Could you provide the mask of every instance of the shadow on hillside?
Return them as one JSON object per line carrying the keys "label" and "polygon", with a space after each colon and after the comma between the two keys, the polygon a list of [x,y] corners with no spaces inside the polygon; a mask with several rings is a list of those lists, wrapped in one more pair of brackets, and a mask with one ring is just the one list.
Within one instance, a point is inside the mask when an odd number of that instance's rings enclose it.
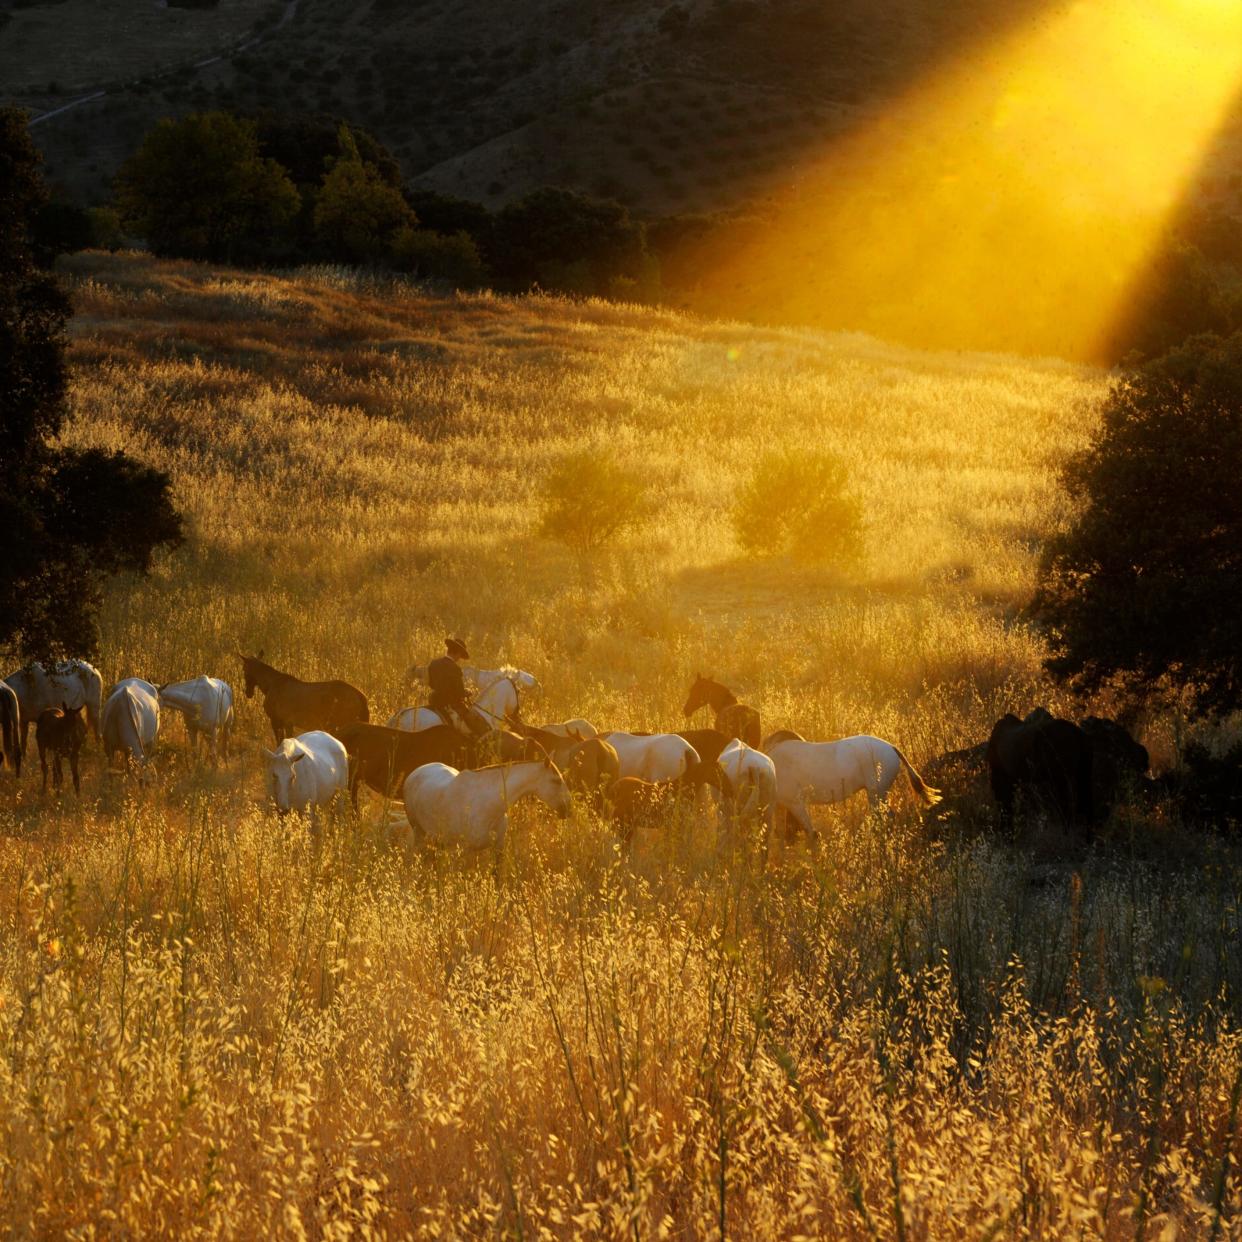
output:
{"label": "shadow on hillside", "polygon": [[956,590],[969,576],[950,573],[938,578],[855,578],[830,568],[800,563],[787,557],[757,558],[735,557],[728,560],[685,569],[669,577],[669,591],[681,607],[690,612],[723,615],[744,614],[750,617],[779,616],[821,608],[830,603],[865,603],[879,598],[902,599],[924,595],[931,591]]}

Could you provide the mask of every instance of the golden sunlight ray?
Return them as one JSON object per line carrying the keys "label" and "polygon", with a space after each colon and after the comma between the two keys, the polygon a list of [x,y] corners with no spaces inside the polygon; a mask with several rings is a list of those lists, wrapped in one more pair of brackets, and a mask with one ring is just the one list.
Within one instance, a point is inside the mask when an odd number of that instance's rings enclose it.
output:
{"label": "golden sunlight ray", "polygon": [[1015,28],[995,47],[979,50],[911,90],[873,122],[810,163],[762,235],[712,263],[706,293],[715,308],[870,331],[922,345],[1005,349],[1089,359],[1100,357],[1114,322],[1135,293],[1135,282],[1223,122],[1242,82],[1242,5],[1235,0],[1078,0]]}

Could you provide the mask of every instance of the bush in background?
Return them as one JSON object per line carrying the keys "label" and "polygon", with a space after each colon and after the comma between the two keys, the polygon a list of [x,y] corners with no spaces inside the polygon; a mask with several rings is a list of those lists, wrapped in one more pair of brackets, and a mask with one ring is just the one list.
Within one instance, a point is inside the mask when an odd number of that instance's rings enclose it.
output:
{"label": "bush in background", "polygon": [[538,532],[541,536],[561,543],[582,556],[590,556],[643,523],[650,513],[645,480],[640,474],[621,465],[601,450],[587,449],[566,456],[542,483],[540,498],[542,512]]}
{"label": "bush in background", "polygon": [[324,177],[317,195],[313,218],[316,243],[323,253],[352,262],[375,263],[389,258],[398,237],[405,231],[413,229],[418,222],[399,189],[388,181],[378,167],[363,159],[348,127],[342,124],[340,131],[340,154]]}
{"label": "bush in background", "polygon": [[849,493],[847,468],[839,458],[828,452],[783,451],[764,455],[734,505],[733,524],[737,542],[747,553],[763,555],[786,554],[799,560],[845,571],[857,567],[864,555],[862,505]]}
{"label": "bush in background", "polygon": [[486,282],[486,268],[475,242],[465,230],[450,234],[444,234],[428,229],[418,229],[406,226],[397,233],[391,248],[391,260],[395,268],[419,278],[444,282],[463,289],[478,288]]}
{"label": "bush in background", "polygon": [[137,152],[122,166],[117,181],[117,205],[125,225],[144,238],[156,254],[227,262],[269,261],[288,252],[302,199],[282,165],[261,155],[254,125],[227,112],[195,113],[181,120],[161,120],[147,135]]}

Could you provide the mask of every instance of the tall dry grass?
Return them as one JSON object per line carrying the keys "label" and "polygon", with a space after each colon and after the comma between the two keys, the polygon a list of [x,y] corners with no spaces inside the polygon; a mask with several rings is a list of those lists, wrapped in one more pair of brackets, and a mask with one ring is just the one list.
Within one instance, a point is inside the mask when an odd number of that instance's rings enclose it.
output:
{"label": "tall dry grass", "polygon": [[[328,825],[318,844],[264,809],[255,747],[266,721],[242,701],[243,753],[218,771],[195,764],[170,723],[154,784],[142,793],[93,769],[81,804],[24,794],[0,815],[0,1218],[11,1235],[726,1237],[1210,1237],[1239,1236],[1239,878],[1237,855],[1207,838],[1168,851],[1159,826],[1122,817],[1106,846],[1058,862],[1006,841],[930,834],[907,807],[871,819],[857,806],[823,816],[815,843],[717,842],[709,820],[679,819],[622,858],[608,829],[583,810],[565,825],[523,808],[501,869],[448,852],[410,857],[387,846],[379,800]],[[118,583],[105,612],[104,676],[237,675],[239,641],[306,676],[342,675],[366,688],[380,718],[407,699],[404,671],[460,631],[483,662],[508,659],[538,674],[547,692],[527,713],[649,728],[673,726],[692,673],[715,672],[777,723],[817,736],[865,730],[893,738],[917,761],[980,737],[998,711],[1056,699],[1039,673],[1040,642],[1015,619],[1039,538],[1057,518],[1054,466],[1087,432],[1103,378],[1061,365],[909,354],[861,340],[707,324],[647,310],[551,300],[437,299],[324,271],[281,280],[94,254],[73,260],[75,438],[124,447],[171,471],[193,538],[148,581]],[[763,449],[816,443],[848,456],[869,520],[867,569],[856,581],[740,558],[731,541],[729,498]],[[605,563],[587,568],[532,535],[539,476],[566,450],[606,444],[660,489],[660,520]]]}

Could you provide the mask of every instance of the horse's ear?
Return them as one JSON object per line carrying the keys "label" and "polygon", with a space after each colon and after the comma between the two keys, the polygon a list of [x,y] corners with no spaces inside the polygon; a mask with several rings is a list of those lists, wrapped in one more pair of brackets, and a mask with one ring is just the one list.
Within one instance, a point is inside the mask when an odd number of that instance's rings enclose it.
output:
{"label": "horse's ear", "polygon": [[304,753],[298,753],[292,757],[291,763],[292,761],[294,763],[302,761],[306,757]]}
{"label": "horse's ear", "polygon": [[261,648],[258,653],[257,659],[261,661],[265,660],[265,651]]}

